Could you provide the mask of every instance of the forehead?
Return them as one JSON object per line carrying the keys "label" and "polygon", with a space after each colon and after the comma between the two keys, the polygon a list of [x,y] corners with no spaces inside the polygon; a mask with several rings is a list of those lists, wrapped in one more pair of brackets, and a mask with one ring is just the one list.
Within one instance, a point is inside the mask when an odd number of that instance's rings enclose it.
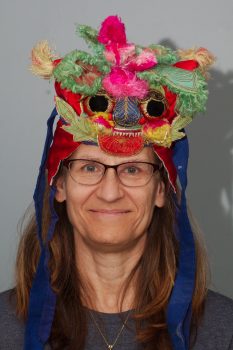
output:
{"label": "forehead", "polygon": [[152,148],[150,147],[144,147],[141,152],[135,155],[129,156],[119,156],[108,154],[106,153],[102,150],[96,145],[89,145],[81,144],[72,154],[69,158],[76,158],[93,159],[109,164],[115,164],[123,162],[139,161],[143,161],[154,162],[156,157],[154,152]]}

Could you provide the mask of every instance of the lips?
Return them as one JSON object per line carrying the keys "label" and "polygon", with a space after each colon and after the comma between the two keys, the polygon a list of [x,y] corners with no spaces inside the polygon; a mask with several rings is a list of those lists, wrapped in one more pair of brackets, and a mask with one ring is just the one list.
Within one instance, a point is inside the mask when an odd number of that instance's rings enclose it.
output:
{"label": "lips", "polygon": [[119,216],[125,214],[127,214],[131,212],[130,210],[114,209],[111,210],[107,209],[92,209],[89,211],[97,215],[108,216]]}
{"label": "lips", "polygon": [[114,209],[111,210],[107,209],[91,209],[90,211],[94,213],[101,214],[117,215],[121,214],[125,214],[130,212],[130,210]]}

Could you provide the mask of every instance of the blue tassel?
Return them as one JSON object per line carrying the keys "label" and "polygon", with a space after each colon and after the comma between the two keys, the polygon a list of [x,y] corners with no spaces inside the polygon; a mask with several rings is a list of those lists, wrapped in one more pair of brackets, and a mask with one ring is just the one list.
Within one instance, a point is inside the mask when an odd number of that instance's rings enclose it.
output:
{"label": "blue tassel", "polygon": [[173,160],[177,170],[181,187],[181,203],[177,215],[178,234],[180,251],[179,252],[179,264],[174,286],[172,291],[167,310],[167,321],[169,334],[170,334],[174,350],[188,350],[189,346],[190,327],[191,315],[191,305],[193,292],[194,288],[196,264],[195,257],[195,247],[193,235],[187,212],[187,209],[185,192],[187,185],[187,171],[189,152],[188,142],[187,137],[176,142],[174,149],[174,155]]}

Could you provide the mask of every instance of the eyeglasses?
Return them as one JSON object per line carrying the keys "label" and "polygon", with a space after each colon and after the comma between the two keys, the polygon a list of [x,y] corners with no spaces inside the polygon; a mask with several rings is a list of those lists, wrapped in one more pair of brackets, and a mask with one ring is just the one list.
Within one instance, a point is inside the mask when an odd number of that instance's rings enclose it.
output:
{"label": "eyeglasses", "polygon": [[69,173],[73,180],[77,183],[85,185],[95,185],[101,182],[107,170],[107,169],[111,168],[115,170],[118,176],[119,181],[125,186],[132,187],[138,187],[146,185],[150,180],[155,172],[160,170],[163,166],[161,164],[157,164],[145,162],[138,161],[122,163],[115,165],[108,165],[94,160],[88,159],[71,159],[63,161],[63,165],[68,168]]}

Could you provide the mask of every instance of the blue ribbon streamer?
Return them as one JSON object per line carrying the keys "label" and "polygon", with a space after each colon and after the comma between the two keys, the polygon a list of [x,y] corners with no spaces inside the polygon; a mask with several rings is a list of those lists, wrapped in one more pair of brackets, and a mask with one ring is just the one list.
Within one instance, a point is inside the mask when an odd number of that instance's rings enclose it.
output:
{"label": "blue ribbon streamer", "polygon": [[35,206],[37,224],[38,232],[38,237],[40,244],[41,250],[43,247],[43,243],[41,233],[42,235],[42,220],[43,198],[45,189],[45,185],[46,181],[45,174],[46,163],[50,146],[53,140],[53,126],[55,118],[57,114],[57,112],[56,108],[54,108],[47,122],[47,133],[44,146],[39,172],[35,189],[33,197]]}
{"label": "blue ribbon streamer", "polygon": [[42,235],[42,221],[43,199],[45,189],[46,179],[45,175],[46,163],[50,146],[53,140],[53,125],[57,112],[55,107],[47,122],[47,133],[37,182],[33,198],[34,198],[39,242],[40,242],[41,252],[37,269],[30,293],[28,317],[25,330],[24,346],[24,350],[42,350],[49,337],[53,320],[56,302],[56,295],[52,290],[50,284],[50,276],[48,268],[49,254],[49,250],[48,243],[52,238],[55,226],[58,218],[54,208],[54,198],[56,189],[51,186],[49,200],[50,204],[51,218],[45,244],[43,244]]}
{"label": "blue ribbon streamer", "polygon": [[172,291],[167,310],[167,321],[169,334],[170,334],[174,350],[188,350],[189,346],[190,327],[191,315],[191,306],[195,280],[196,263],[195,258],[195,248],[194,239],[187,212],[187,209],[185,192],[187,185],[187,171],[189,152],[188,139],[184,138],[176,142],[174,149],[174,153],[173,160],[176,167],[181,187],[181,201],[179,209],[178,207],[177,219],[179,246],[179,264],[174,286]]}

